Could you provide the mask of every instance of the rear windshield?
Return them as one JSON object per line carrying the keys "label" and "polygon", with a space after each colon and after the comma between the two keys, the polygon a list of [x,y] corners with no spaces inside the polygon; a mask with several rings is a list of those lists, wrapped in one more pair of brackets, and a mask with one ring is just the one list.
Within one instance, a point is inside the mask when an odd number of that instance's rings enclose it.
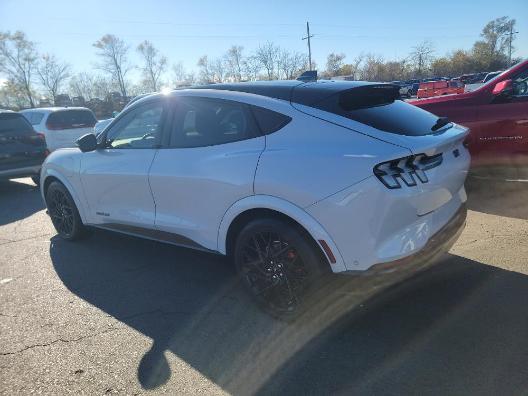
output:
{"label": "rear windshield", "polygon": [[402,135],[420,136],[439,132],[437,128],[438,117],[422,109],[400,100],[397,88],[389,85],[369,86],[354,88],[334,95],[312,106],[356,121],[386,132]]}
{"label": "rear windshield", "polygon": [[38,125],[41,121],[44,116],[44,113],[36,112],[28,112],[26,113],[22,113],[25,118],[33,125]]}
{"label": "rear windshield", "polygon": [[46,123],[47,128],[56,130],[59,129],[71,129],[78,128],[93,127],[96,123],[96,119],[93,113],[89,109],[83,110],[77,110],[73,109],[71,110],[63,110],[54,112],[50,114]]}
{"label": "rear windshield", "polygon": [[19,134],[28,134],[33,133],[33,129],[26,119],[20,114],[14,113],[0,113],[0,134],[14,133]]}

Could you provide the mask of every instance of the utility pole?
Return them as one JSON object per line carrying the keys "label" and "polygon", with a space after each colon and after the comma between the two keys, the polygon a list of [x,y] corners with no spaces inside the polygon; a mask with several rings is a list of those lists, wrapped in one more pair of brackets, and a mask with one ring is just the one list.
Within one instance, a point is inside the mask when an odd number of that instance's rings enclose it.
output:
{"label": "utility pole", "polygon": [[514,33],[513,28],[513,21],[510,22],[509,42],[509,66],[511,66],[512,62],[512,43],[513,35],[518,33],[516,30]]}
{"label": "utility pole", "polygon": [[307,40],[308,45],[309,57],[309,70],[312,70],[312,66],[311,49],[311,42],[310,40],[313,35],[310,35],[309,22],[306,23],[307,32],[307,36],[302,38],[302,40]]}

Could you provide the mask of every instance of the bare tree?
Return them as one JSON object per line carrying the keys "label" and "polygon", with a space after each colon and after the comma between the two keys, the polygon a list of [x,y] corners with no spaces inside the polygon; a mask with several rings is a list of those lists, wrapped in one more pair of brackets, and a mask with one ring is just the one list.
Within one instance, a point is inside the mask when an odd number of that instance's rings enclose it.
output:
{"label": "bare tree", "polygon": [[130,71],[131,67],[128,61],[128,56],[129,46],[122,40],[111,34],[107,34],[92,45],[98,49],[99,49],[98,55],[102,61],[98,66],[100,69],[108,73],[118,86],[120,91],[123,96],[127,96],[125,75]]}
{"label": "bare tree", "polygon": [[275,69],[278,62],[278,57],[280,53],[280,48],[272,42],[268,42],[263,45],[259,45],[255,54],[262,66],[266,71],[268,80],[272,80],[275,76]]}
{"label": "bare tree", "polygon": [[351,74],[355,80],[359,79],[360,70],[360,66],[366,56],[362,53],[361,53],[355,57],[350,65],[351,69],[350,75]]}
{"label": "bare tree", "polygon": [[346,56],[345,54],[341,53],[338,54],[334,53],[330,53],[327,57],[326,67],[326,71],[329,76],[336,76],[340,75],[340,72],[344,65],[344,60]]}
{"label": "bare tree", "polygon": [[279,78],[290,79],[294,79],[297,75],[301,73],[303,69],[307,68],[308,60],[306,55],[298,52],[293,53],[286,50],[280,50],[278,58],[277,74]]}
{"label": "bare tree", "polygon": [[414,65],[415,73],[416,77],[422,77],[426,72],[429,68],[433,59],[434,47],[431,42],[426,40],[414,47],[410,55],[410,59]]}
{"label": "bare tree", "polygon": [[94,78],[91,74],[84,72],[75,75],[71,77],[69,85],[70,87],[70,92],[72,96],[81,96],[87,100],[91,99],[96,97],[93,92],[94,82]]}
{"label": "bare tree", "polygon": [[223,58],[217,58],[212,62],[211,66],[211,70],[213,74],[213,81],[217,83],[221,83],[225,81],[226,77],[226,64]]}
{"label": "bare tree", "polygon": [[243,71],[247,79],[247,80],[251,80],[253,81],[258,79],[259,74],[262,69],[262,66],[257,56],[253,55],[246,58],[243,63]]}
{"label": "bare tree", "polygon": [[174,64],[172,68],[174,77],[173,82],[174,86],[178,87],[183,86],[188,86],[192,85],[195,81],[195,76],[193,72],[188,73],[184,67],[182,62],[177,62],[179,63]]}
{"label": "bare tree", "polygon": [[70,82],[70,94],[73,96],[80,96],[87,100],[95,98],[104,99],[117,88],[115,84],[111,78],[106,78],[100,75],[95,75],[85,72],[81,72],[71,77]]}
{"label": "bare tree", "polygon": [[150,91],[160,91],[160,79],[162,75],[166,71],[167,63],[167,58],[160,54],[159,50],[154,47],[151,42],[146,40],[138,45],[137,50],[142,56],[144,61],[144,65],[142,68],[145,84]]}
{"label": "bare tree", "polygon": [[49,95],[50,99],[52,99],[54,104],[56,97],[65,81],[70,77],[70,66],[66,63],[58,61],[54,55],[44,54],[41,58],[37,70],[40,80],[42,85]]}
{"label": "bare tree", "polygon": [[199,68],[199,78],[200,82],[205,83],[210,83],[214,82],[214,75],[212,70],[212,66],[209,61],[207,55],[205,55],[198,59],[197,65]]}
{"label": "bare tree", "polygon": [[96,75],[98,76],[93,77],[93,85],[92,87],[93,97],[99,98],[103,99],[109,96],[112,92],[116,90],[116,86],[112,79],[104,77],[100,75]]}
{"label": "bare tree", "polygon": [[364,59],[362,68],[361,69],[361,79],[369,81],[380,81],[380,70],[384,64],[384,60],[381,56],[374,54],[367,54]]}
{"label": "bare tree", "polygon": [[17,90],[25,95],[31,107],[35,107],[32,85],[34,75],[33,73],[37,66],[38,55],[34,43],[28,40],[23,32],[18,31],[13,34],[0,32],[0,72],[4,73],[9,81]]}
{"label": "bare tree", "polygon": [[229,48],[225,56],[228,76],[234,81],[242,81],[242,76],[244,61],[242,52],[244,48],[241,46],[234,45]]}

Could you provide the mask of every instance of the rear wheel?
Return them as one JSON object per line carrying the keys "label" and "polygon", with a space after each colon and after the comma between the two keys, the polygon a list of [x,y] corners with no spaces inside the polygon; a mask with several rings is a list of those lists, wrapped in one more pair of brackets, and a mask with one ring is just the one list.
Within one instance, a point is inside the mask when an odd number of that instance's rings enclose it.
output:
{"label": "rear wheel", "polygon": [[53,224],[60,237],[66,240],[76,240],[82,236],[85,228],[82,222],[74,201],[67,189],[60,182],[54,181],[49,186],[46,192],[46,202],[49,214]]}
{"label": "rear wheel", "polygon": [[307,308],[305,303],[310,291],[315,289],[317,282],[326,271],[319,254],[313,244],[303,232],[293,225],[277,219],[261,219],[250,222],[240,233],[236,241],[234,253],[235,262],[239,276],[249,293],[263,309],[274,316],[285,319],[296,317]]}

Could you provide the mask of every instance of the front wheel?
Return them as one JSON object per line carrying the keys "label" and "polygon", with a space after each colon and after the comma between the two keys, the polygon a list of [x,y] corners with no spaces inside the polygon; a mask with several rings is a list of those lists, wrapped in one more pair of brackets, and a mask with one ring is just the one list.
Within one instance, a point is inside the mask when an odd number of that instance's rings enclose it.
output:
{"label": "front wheel", "polygon": [[80,238],[84,232],[84,227],[74,201],[67,189],[59,181],[54,181],[49,186],[46,192],[46,202],[49,214],[56,230],[61,238],[71,241]]}
{"label": "front wheel", "polygon": [[319,254],[314,245],[303,232],[293,225],[279,219],[259,219],[253,221],[243,228],[236,241],[234,255],[237,271],[241,280],[250,294],[263,309],[272,315],[284,319],[295,318],[307,308],[304,303],[310,291],[316,287],[316,283],[326,271]]}

